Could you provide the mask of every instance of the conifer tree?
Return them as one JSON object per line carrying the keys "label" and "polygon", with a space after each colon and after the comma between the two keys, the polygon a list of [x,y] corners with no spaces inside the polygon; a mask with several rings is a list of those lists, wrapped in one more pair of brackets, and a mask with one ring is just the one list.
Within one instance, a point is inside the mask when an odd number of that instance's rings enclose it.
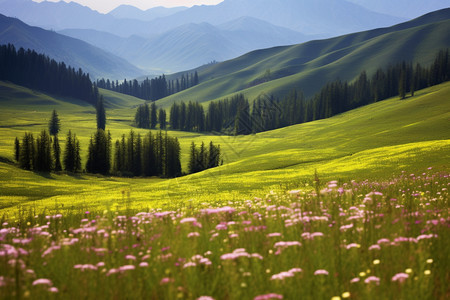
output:
{"label": "conifer tree", "polygon": [[40,135],[36,140],[36,149],[34,161],[34,170],[42,172],[50,172],[52,169],[53,164],[52,164],[51,141],[50,136],[46,130],[43,130]]}
{"label": "conifer tree", "polygon": [[15,141],[15,152],[14,150],[15,155],[15,159],[18,163],[19,162],[20,156],[20,142],[18,138],[16,136]]}
{"label": "conifer tree", "polygon": [[150,113],[150,127],[151,129],[155,129],[157,124],[157,107],[155,103],[154,102],[151,104]]}
{"label": "conifer tree", "polygon": [[53,110],[51,118],[49,122],[49,131],[50,135],[55,136],[59,133],[60,129],[60,120],[56,111],[57,110]]}
{"label": "conifer tree", "polygon": [[104,104],[103,96],[100,96],[100,97],[97,102],[96,109],[97,128],[98,129],[105,130],[106,124],[106,114]]}
{"label": "conifer tree", "polygon": [[62,171],[61,158],[61,149],[59,144],[59,140],[57,135],[55,135],[53,139],[53,153],[54,167],[54,171],[58,172],[61,171]]}
{"label": "conifer tree", "polygon": [[158,120],[160,125],[160,129],[162,130],[166,129],[167,124],[166,117],[166,112],[163,108],[159,109]]}
{"label": "conifer tree", "polygon": [[28,170],[32,170],[33,166],[35,148],[34,147],[34,141],[33,134],[31,133],[25,133],[22,142],[20,149],[19,162],[20,167],[23,169]]}

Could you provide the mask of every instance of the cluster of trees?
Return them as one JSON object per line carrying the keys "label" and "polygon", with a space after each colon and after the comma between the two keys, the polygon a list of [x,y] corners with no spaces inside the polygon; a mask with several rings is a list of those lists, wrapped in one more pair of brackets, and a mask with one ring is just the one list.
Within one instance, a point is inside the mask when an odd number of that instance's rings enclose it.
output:
{"label": "cluster of trees", "polygon": [[136,79],[127,81],[126,79],[122,82],[102,79],[97,81],[96,85],[100,88],[102,88],[129,95],[149,101],[155,101],[165,97],[179,92],[199,84],[199,79],[198,74],[195,70],[195,73],[185,74],[175,80],[167,80],[164,75],[151,79],[147,78],[141,83]]}
{"label": "cluster of trees", "polygon": [[69,131],[66,141],[66,146],[63,157],[63,164],[61,164],[61,149],[59,143],[58,135],[51,136],[47,130],[43,130],[37,138],[34,138],[33,134],[26,132],[21,142],[17,137],[15,141],[15,158],[18,162],[20,167],[26,170],[31,170],[41,172],[61,171],[63,170],[71,172],[81,172],[81,167],[80,144],[77,137]]}
{"label": "cluster of trees", "polygon": [[170,110],[170,125],[173,130],[177,130],[192,131],[201,132],[205,131],[205,116],[203,106],[197,102],[190,102],[186,105],[183,101],[181,104],[174,103]]}
{"label": "cluster of trees", "polygon": [[203,141],[198,149],[194,142],[192,142],[190,152],[189,167],[189,173],[195,173],[203,171],[207,169],[214,168],[224,163],[221,159],[221,153],[220,146],[215,146],[211,140],[208,149],[205,145]]}
{"label": "cluster of trees", "polygon": [[166,129],[167,123],[167,118],[166,111],[162,108],[158,110],[157,105],[153,102],[150,106],[147,103],[138,107],[135,116],[134,122],[136,127],[140,128],[149,129],[155,129],[157,124],[159,123],[161,131],[162,130]]}
{"label": "cluster of trees", "polygon": [[61,96],[71,97],[85,101],[95,105],[98,98],[98,92],[93,86],[88,74],[84,73],[81,69],[77,70],[69,66],[67,66],[62,62],[59,63],[45,55],[37,53],[33,50],[21,48],[17,51],[13,45],[9,44],[0,46],[0,80],[9,81],[16,84],[33,89]]}
{"label": "cluster of trees", "polygon": [[170,121],[171,128],[186,131],[213,131],[228,134],[242,135],[260,132],[330,117],[343,112],[397,95],[403,100],[409,92],[413,96],[415,91],[421,89],[447,81],[450,77],[450,68],[449,49],[439,51],[434,61],[428,68],[418,64],[414,66],[410,63],[402,62],[376,71],[370,79],[364,70],[356,80],[350,83],[339,80],[326,84],[313,98],[307,101],[301,92],[294,90],[281,99],[273,96],[263,94],[253,101],[251,110],[249,102],[241,93],[230,98],[210,103],[205,114],[200,104],[191,102],[187,105],[183,103],[179,104],[175,103],[171,108]]}
{"label": "cluster of trees", "polygon": [[168,178],[172,178],[181,176],[180,150],[180,145],[177,138],[171,137],[161,132],[153,135],[150,131],[143,137],[139,134],[135,135],[134,131],[130,131],[129,136],[123,135],[121,139],[115,142],[115,148],[113,173],[120,176],[158,176]]}

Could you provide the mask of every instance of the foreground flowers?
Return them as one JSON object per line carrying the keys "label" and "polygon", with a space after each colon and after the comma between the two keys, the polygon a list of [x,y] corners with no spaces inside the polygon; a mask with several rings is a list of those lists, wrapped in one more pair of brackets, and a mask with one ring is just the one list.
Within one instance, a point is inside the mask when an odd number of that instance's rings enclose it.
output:
{"label": "foreground flowers", "polygon": [[402,176],[388,182],[332,183],[318,197],[315,192],[298,190],[283,195],[271,194],[266,197],[232,203],[216,208],[203,203],[194,208],[183,208],[166,211],[156,210],[122,213],[114,211],[79,213],[68,210],[55,211],[45,215],[23,214],[19,218],[3,219],[0,228],[0,299],[28,297],[34,299],[46,299],[53,294],[65,298],[80,299],[127,298],[169,299],[298,299],[300,294],[308,299],[356,298],[361,299],[377,299],[385,297],[395,290],[399,298],[408,299],[419,295],[424,298],[443,298],[446,294],[445,284],[448,272],[445,268],[450,225],[448,199],[449,176],[445,173],[427,174],[419,176]]}

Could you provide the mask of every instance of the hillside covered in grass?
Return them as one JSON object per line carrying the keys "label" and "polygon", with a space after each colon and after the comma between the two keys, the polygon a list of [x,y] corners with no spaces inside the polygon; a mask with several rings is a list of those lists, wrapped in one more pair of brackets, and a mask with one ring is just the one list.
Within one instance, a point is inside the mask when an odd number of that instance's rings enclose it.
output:
{"label": "hillside covered in grass", "polygon": [[[128,179],[90,176],[91,175],[42,174],[23,171],[11,164],[1,163],[0,181],[2,186],[1,196],[3,212],[13,212],[19,207],[34,207],[38,209],[54,206],[73,206],[107,207],[114,205],[123,206],[128,192],[133,207],[156,207],[185,205],[187,200],[225,203],[230,200],[247,197],[274,189],[280,190],[311,184],[316,169],[321,179],[386,178],[403,170],[411,172],[432,166],[436,168],[445,168],[450,158],[450,128],[448,124],[450,113],[448,103],[450,92],[450,83],[445,83],[416,93],[414,97],[401,100],[394,98],[354,110],[331,118],[249,136],[220,136],[172,131],[168,133],[178,138],[181,145],[183,170],[187,168],[189,148],[192,141],[198,144],[211,141],[221,145],[224,162],[223,166],[200,173],[171,180],[147,178]],[[10,96],[1,99],[2,119],[0,126],[0,146],[2,157],[12,160],[15,138],[28,131],[37,133],[46,128],[52,110],[57,109],[61,118],[63,135],[70,129],[80,138],[82,149],[86,149],[90,136],[95,130],[95,119],[94,108],[72,100],[65,101],[2,82],[2,91]],[[131,117],[135,105],[142,104],[140,100],[111,92],[104,92],[105,100],[109,103],[107,128],[115,139],[131,130]],[[86,150],[81,154],[84,161],[87,154]],[[147,131],[134,129],[142,134]]]}
{"label": "hillside covered in grass", "polygon": [[311,97],[328,82],[339,79],[346,81],[354,80],[362,71],[366,71],[370,77],[379,68],[384,68],[389,65],[404,61],[428,65],[433,61],[434,54],[450,45],[450,39],[448,33],[450,29],[450,9],[444,9],[395,26],[357,33],[324,40],[311,41],[303,44],[266,49],[254,51],[232,60],[199,69],[200,84],[190,89],[158,101],[159,106],[168,107],[174,102],[187,101],[205,102],[226,97],[238,92],[244,93],[251,101],[261,94],[272,94],[282,97],[294,89],[301,90],[307,98]]}

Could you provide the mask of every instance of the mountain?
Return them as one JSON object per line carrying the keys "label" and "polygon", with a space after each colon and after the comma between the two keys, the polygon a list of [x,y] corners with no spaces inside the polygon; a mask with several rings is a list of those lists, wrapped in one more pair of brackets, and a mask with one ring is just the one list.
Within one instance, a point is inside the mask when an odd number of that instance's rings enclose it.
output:
{"label": "mountain", "polygon": [[50,2],[46,1],[38,3],[31,0],[0,0],[0,13],[12,17],[18,18],[24,22],[33,26],[36,26],[51,30],[61,30],[69,28],[86,29],[93,29],[107,32],[124,37],[128,37],[134,34],[145,36],[152,36],[151,30],[149,30],[148,23],[143,21],[130,19],[118,19],[110,15],[102,14],[87,7],[74,2],[67,3],[63,1],[57,2]]}
{"label": "mountain", "polygon": [[53,32],[36,27],[32,27],[19,20],[0,15],[0,44],[7,44],[9,43],[14,44],[16,48],[32,49],[39,53],[43,53],[58,61],[62,61],[71,66],[77,68],[81,68],[95,78],[104,77],[119,79],[134,76],[143,72],[125,60],[82,41]]}
{"label": "mountain", "polygon": [[[403,21],[403,19],[373,12],[353,3],[343,0],[317,0],[313,1],[301,0],[226,0],[216,5],[210,5],[194,6],[165,17],[161,17],[149,22],[136,19],[122,18],[117,18],[112,14],[101,14],[88,8],[73,2],[46,2],[37,3],[30,0],[1,0],[0,13],[18,18],[29,24],[55,30],[74,28],[79,29],[93,29],[107,32],[124,37],[138,35],[146,37],[162,33],[186,24],[195,23],[208,23],[212,25],[219,25],[243,17],[250,17],[263,20],[277,26],[284,27],[310,35],[320,35],[324,37],[387,26]],[[119,8],[118,15],[133,16],[137,11],[133,9],[131,13],[121,11],[128,10]]]}
{"label": "mountain", "polygon": [[[357,77],[364,69],[370,77],[379,67],[383,68],[392,63],[396,63],[403,60],[417,62],[426,65],[430,64],[439,50],[450,47],[450,9],[444,9],[395,26],[346,35],[330,39],[311,41],[303,44],[265,49],[254,51],[232,60],[206,67],[199,71],[200,84],[192,88],[158,101],[160,106],[169,106],[176,101],[194,101],[205,102],[216,99],[227,97],[237,92],[242,92],[252,100],[263,93],[281,96],[285,95],[294,89],[302,90],[306,97],[311,97],[328,82],[338,79],[351,81]],[[270,81],[258,84],[270,70]]]}
{"label": "mountain", "polygon": [[98,47],[109,51],[118,56],[126,58],[135,65],[151,73],[174,72],[189,69],[214,61],[224,61],[254,50],[279,45],[290,45],[305,41],[310,38],[293,30],[275,26],[260,20],[248,17],[243,17],[217,26],[213,26],[207,23],[196,24],[192,23],[180,26],[156,37],[151,39],[147,39],[137,36],[133,36],[129,38],[123,38],[108,33],[91,30],[69,29],[60,31],[60,33],[83,40]]}
{"label": "mountain", "polygon": [[160,31],[164,28],[171,28],[184,24],[205,22],[216,25],[228,22],[240,17],[250,17],[260,19],[278,26],[284,27],[307,34],[321,35],[325,37],[381,27],[389,26],[405,20],[399,18],[373,12],[353,3],[343,0],[318,0],[312,1],[300,0],[225,0],[217,5],[211,6],[206,5],[193,7],[164,18],[159,19],[151,22],[151,27],[155,30]]}
{"label": "mountain", "polygon": [[159,18],[165,17],[184,10],[188,7],[175,7],[171,8],[161,7],[155,7],[144,11],[130,5],[121,5],[107,14],[119,19],[132,19],[144,21],[150,21]]}
{"label": "mountain", "polygon": [[425,1],[421,0],[379,0],[375,1],[371,0],[348,0],[348,1],[362,6],[370,10],[381,13],[410,19],[417,17],[426,13],[450,7],[450,3],[446,0],[429,0]]}

